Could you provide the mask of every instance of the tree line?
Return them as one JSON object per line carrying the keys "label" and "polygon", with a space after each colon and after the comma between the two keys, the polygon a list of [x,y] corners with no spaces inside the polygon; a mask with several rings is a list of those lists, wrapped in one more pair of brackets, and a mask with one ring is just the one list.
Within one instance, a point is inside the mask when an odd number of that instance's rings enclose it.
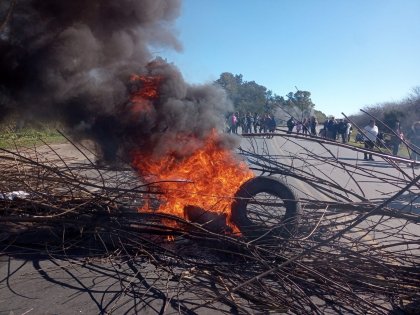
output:
{"label": "tree line", "polygon": [[316,116],[319,122],[326,120],[326,115],[320,111],[315,110],[315,104],[311,101],[311,92],[297,89],[295,92],[290,92],[284,96],[280,96],[274,93],[265,86],[258,84],[254,81],[244,81],[242,74],[237,75],[227,72],[223,72],[220,77],[214,82],[225,90],[233,103],[235,111],[241,112],[262,113],[267,113],[274,114],[278,120],[287,120],[291,116],[302,120],[307,117],[312,116]]}

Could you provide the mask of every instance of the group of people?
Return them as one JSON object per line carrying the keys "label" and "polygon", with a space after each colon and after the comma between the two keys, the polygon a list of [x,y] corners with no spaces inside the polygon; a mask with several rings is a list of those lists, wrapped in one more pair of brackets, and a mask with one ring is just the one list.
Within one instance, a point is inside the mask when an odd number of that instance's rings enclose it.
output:
{"label": "group of people", "polygon": [[287,122],[288,133],[290,134],[295,130],[297,134],[301,133],[304,135],[316,136],[318,135],[321,137],[332,140],[336,140],[340,138],[344,144],[345,143],[349,142],[351,133],[353,129],[351,124],[349,121],[342,119],[337,120],[333,117],[331,117],[325,121],[321,130],[317,133],[318,122],[316,116],[305,118],[301,121],[296,119],[292,116]]}
{"label": "group of people", "polygon": [[[409,149],[410,157],[414,162],[420,162],[420,121],[414,122],[406,137],[401,128],[400,123],[398,119],[390,129],[391,133],[391,138],[389,144],[392,150],[393,155],[398,155],[400,145],[403,141],[407,140],[408,143],[410,143],[411,149]],[[368,125],[364,127],[363,131],[364,135],[364,145],[366,149],[372,150],[375,146],[378,140],[379,135],[380,135],[378,127],[376,124],[375,120],[371,119]],[[364,152],[364,160],[374,160],[371,153]],[[418,166],[418,163],[413,163],[413,165]]]}
{"label": "group of people", "polygon": [[[392,132],[389,143],[393,155],[398,155],[400,144],[406,139],[412,146],[414,150],[409,150],[410,156],[414,161],[420,161],[420,121],[416,121],[412,126],[406,137],[402,131],[399,121],[396,121],[390,133]],[[351,123],[346,119],[335,119],[334,117],[330,117],[323,123],[323,127],[318,134],[319,136],[333,141],[340,140],[344,143],[348,143],[353,130]],[[299,134],[315,136],[317,135],[316,128],[318,123],[315,117],[306,118],[301,121],[294,118],[295,117],[291,117],[287,122],[288,134],[292,133],[294,130]],[[368,125],[363,128],[363,135],[360,135],[366,149],[372,150],[380,140],[383,133],[380,133],[375,121],[376,120],[371,119]],[[364,153],[364,160],[374,160],[371,153]]]}
{"label": "group of people", "polygon": [[[261,114],[248,112],[244,114],[237,112],[233,112],[226,118],[227,132],[237,134],[240,127],[242,133],[271,133],[275,132],[277,126],[276,121],[273,115],[268,113]],[[398,155],[400,144],[406,140],[411,144],[414,150],[409,150],[411,159],[420,162],[420,121],[414,122],[406,137],[401,129],[400,122],[396,121],[392,129],[391,137],[389,142],[393,155]],[[333,117],[329,117],[323,124],[323,128],[319,131],[318,135],[327,139],[336,141],[341,139],[342,143],[350,142],[350,138],[353,128],[350,122],[345,119],[339,119],[337,120]],[[294,129],[298,134],[316,136],[317,132],[318,121],[315,116],[309,117],[302,120],[295,119],[293,116],[286,122],[289,135]],[[381,135],[377,126],[375,120],[371,119],[368,125],[363,128],[362,140],[366,149],[372,150],[376,145]],[[364,160],[374,160],[371,153],[364,153]]]}
{"label": "group of people", "polygon": [[286,124],[288,129],[287,133],[292,133],[294,128],[295,128],[297,134],[302,133],[303,135],[307,135],[316,136],[317,134],[316,130],[318,123],[318,122],[315,116],[305,118],[302,120],[303,121],[295,119],[292,115]]}
{"label": "group of people", "polygon": [[229,115],[227,119],[227,130],[229,133],[233,133],[237,134],[240,127],[243,134],[244,133],[266,133],[268,132],[273,133],[276,129],[277,124],[273,114],[266,113],[262,114],[248,112],[244,115],[238,112],[234,112]]}
{"label": "group of people", "polygon": [[336,120],[334,117],[330,117],[324,122],[323,127],[320,131],[320,136],[324,137],[324,138],[336,141],[337,139],[341,139],[342,143],[349,143],[353,128],[351,124],[348,120],[344,119],[340,119]]}

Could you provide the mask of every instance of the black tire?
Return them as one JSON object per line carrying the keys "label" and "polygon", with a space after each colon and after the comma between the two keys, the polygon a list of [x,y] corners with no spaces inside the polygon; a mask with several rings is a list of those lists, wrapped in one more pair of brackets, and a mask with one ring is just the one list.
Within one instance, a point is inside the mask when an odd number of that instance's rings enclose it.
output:
{"label": "black tire", "polygon": [[244,236],[255,238],[268,235],[280,235],[281,237],[288,238],[296,232],[299,224],[301,213],[301,207],[296,195],[290,187],[282,181],[275,178],[263,176],[259,176],[251,179],[241,185],[236,194],[234,202],[232,204],[232,221],[239,229]]}

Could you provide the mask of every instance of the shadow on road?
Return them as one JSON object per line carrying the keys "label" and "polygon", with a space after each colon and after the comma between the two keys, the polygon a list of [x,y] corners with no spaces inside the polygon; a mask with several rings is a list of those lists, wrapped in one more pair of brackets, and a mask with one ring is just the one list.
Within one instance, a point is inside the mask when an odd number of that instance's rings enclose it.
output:
{"label": "shadow on road", "polygon": [[144,252],[140,254],[115,257],[119,248],[107,248],[98,244],[95,248],[91,244],[79,244],[77,249],[58,248],[48,245],[35,247],[16,243],[10,246],[1,246],[0,253],[8,253],[0,256],[0,314],[23,314],[30,311],[36,314],[109,314],[113,313],[120,314],[236,314],[235,308],[228,302],[213,305],[196,313],[192,309],[203,303],[207,292],[210,297],[218,293],[217,287],[206,279],[190,275],[180,268],[179,277],[175,276],[178,266],[169,262],[161,262]]}

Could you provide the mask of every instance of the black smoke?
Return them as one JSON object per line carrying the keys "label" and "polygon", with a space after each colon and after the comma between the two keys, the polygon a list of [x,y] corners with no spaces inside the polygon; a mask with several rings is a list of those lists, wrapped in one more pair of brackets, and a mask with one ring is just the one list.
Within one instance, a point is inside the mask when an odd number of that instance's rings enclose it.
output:
{"label": "black smoke", "polygon": [[[181,5],[180,0],[19,0],[5,0],[0,6],[0,22],[5,19],[13,2],[12,14],[0,31],[0,92],[2,96],[1,111],[3,117],[8,113],[17,113],[39,119],[61,120],[74,136],[93,139],[97,143],[105,160],[112,161],[119,154],[125,155],[134,147],[160,154],[169,151],[182,151],[175,138],[177,134],[193,134],[201,139],[213,128],[220,127],[223,112],[230,106],[223,92],[211,85],[193,86],[186,84],[177,68],[161,59],[153,60],[151,49],[159,47],[181,50],[181,46],[173,33],[173,23],[180,13]],[[159,88],[160,98],[154,102],[153,112],[133,117],[130,112],[130,97],[131,89],[129,79],[133,73],[147,75],[159,75],[165,78]]]}

